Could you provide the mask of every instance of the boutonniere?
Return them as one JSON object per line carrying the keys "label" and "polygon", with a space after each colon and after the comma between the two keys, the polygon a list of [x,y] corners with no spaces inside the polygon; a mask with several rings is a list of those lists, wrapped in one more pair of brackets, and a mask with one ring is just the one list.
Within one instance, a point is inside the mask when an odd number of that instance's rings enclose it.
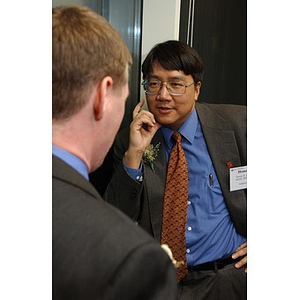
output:
{"label": "boutonniere", "polygon": [[154,148],[153,144],[149,144],[145,150],[143,154],[143,161],[149,163],[150,166],[152,171],[155,173],[154,166],[153,162],[157,156],[159,149],[161,143],[159,142]]}
{"label": "boutonniere", "polygon": [[179,268],[180,266],[184,264],[184,262],[178,261],[176,261],[173,257],[172,251],[171,250],[167,244],[161,244],[161,248],[167,253],[171,260],[175,268]]}

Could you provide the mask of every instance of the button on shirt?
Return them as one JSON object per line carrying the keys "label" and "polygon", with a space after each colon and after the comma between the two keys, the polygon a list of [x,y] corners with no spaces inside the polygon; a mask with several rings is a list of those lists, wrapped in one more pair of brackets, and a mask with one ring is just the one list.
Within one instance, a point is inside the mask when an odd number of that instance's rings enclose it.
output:
{"label": "button on shirt", "polygon": [[[196,110],[195,109],[178,131],[183,136],[182,143],[185,153],[188,167],[189,187],[188,212],[186,230],[186,243],[187,263],[192,266],[230,256],[242,243],[246,241],[246,238],[238,234],[230,218],[217,176],[210,157]],[[166,127],[162,126],[161,128],[165,143],[166,155],[168,161],[174,142],[172,138],[173,131]]]}

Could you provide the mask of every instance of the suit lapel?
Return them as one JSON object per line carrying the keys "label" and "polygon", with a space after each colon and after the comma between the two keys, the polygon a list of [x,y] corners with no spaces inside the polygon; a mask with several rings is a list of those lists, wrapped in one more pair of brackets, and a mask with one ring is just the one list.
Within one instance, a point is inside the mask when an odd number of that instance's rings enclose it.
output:
{"label": "suit lapel", "polygon": [[209,128],[204,127],[203,131],[209,152],[223,191],[229,189],[229,171],[227,165],[228,162],[231,162],[233,166],[241,166],[239,155],[235,140],[234,133],[232,132],[222,132]]}
{"label": "suit lapel", "polygon": [[243,228],[246,228],[245,224],[246,216],[246,201],[245,190],[230,192],[229,185],[229,169],[226,163],[231,162],[234,168],[235,167],[241,166],[241,162],[234,131],[227,128],[227,122],[203,104],[199,103],[196,107],[208,149],[210,155],[219,180],[227,207],[238,231],[245,235]]}
{"label": "suit lapel", "polygon": [[152,140],[152,143],[155,147],[159,142],[161,143],[159,149],[158,154],[154,162],[154,168],[155,172],[153,172],[148,163],[145,163],[145,187],[146,189],[145,194],[148,195],[149,209],[152,227],[154,238],[158,241],[160,241],[161,235],[162,218],[163,210],[164,187],[165,185],[167,165],[166,166],[165,150],[163,137],[160,130],[158,131]]}
{"label": "suit lapel", "polygon": [[228,162],[231,162],[234,167],[240,166],[241,164],[240,158],[235,138],[234,130],[227,130],[226,125],[226,121],[214,113],[212,113],[210,109],[200,103],[200,104],[196,106],[202,129],[209,152],[223,191],[229,190],[229,173],[227,165]]}

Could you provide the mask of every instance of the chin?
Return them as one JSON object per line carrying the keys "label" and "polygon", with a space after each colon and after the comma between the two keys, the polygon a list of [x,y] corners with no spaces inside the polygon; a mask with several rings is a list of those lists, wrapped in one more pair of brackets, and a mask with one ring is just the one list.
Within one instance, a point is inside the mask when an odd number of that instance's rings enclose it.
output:
{"label": "chin", "polygon": [[174,119],[166,116],[157,115],[159,116],[155,116],[156,121],[162,125],[167,126],[172,124],[176,121]]}

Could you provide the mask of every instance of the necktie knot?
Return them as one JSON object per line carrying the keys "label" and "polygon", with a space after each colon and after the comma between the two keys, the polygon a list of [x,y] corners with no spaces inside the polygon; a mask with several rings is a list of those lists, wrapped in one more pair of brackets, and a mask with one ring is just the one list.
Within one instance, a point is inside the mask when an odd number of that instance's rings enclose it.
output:
{"label": "necktie knot", "polygon": [[175,131],[172,136],[172,138],[177,142],[175,143],[180,143],[181,141],[181,137],[182,137],[180,133],[176,131]]}

